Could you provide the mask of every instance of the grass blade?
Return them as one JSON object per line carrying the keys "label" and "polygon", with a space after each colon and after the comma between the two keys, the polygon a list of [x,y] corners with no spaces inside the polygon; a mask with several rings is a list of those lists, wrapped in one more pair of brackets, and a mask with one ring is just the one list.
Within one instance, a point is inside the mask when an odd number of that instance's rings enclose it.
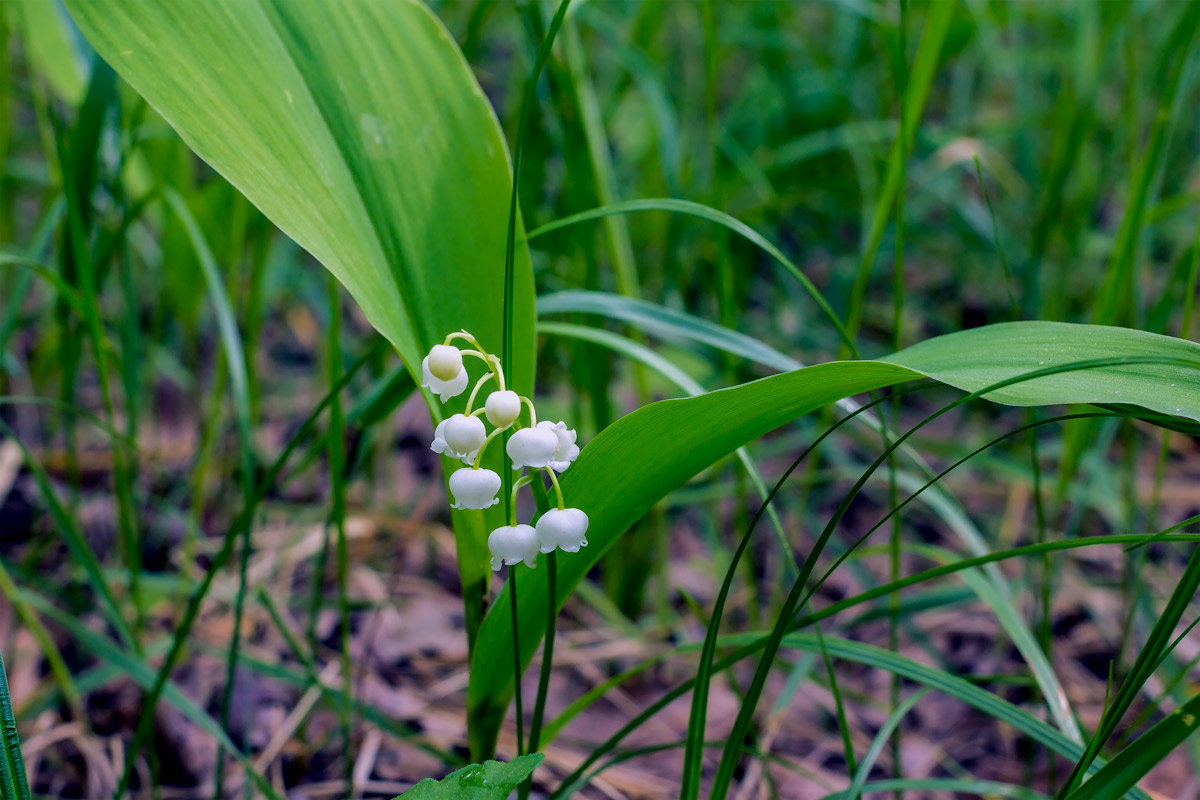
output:
{"label": "grass blade", "polygon": [[0,761],[0,794],[7,800],[31,800],[31,796],[14,715],[12,710],[11,699],[2,654],[0,654],[0,747],[4,751]]}
{"label": "grass blade", "polygon": [[1068,796],[1068,800],[1119,800],[1146,774],[1163,760],[1169,752],[1194,733],[1200,725],[1200,694],[1197,694],[1123,750],[1077,789]]}
{"label": "grass blade", "polygon": [[754,229],[729,214],[699,203],[671,198],[657,198],[628,201],[605,206],[565,217],[538,227],[526,236],[530,240],[545,234],[568,226],[617,214],[626,214],[641,211],[664,211],[697,217],[722,226],[750,242],[765,252],[788,272],[796,278],[838,332],[844,345],[857,356],[857,349],[850,334],[840,318],[813,283],[782,251]]}
{"label": "grass blade", "polygon": [[[870,772],[893,732],[897,731],[905,715],[930,692],[928,688],[915,693],[897,705],[877,732],[853,775],[851,784],[845,795],[852,800],[859,800]],[[893,674],[894,681],[900,679]]]}
{"label": "grass blade", "polygon": [[1083,773],[1115,731],[1125,713],[1131,706],[1170,645],[1175,629],[1200,586],[1200,546],[1193,550],[1184,572],[1172,593],[1163,611],[1157,618],[1149,636],[1123,681],[1116,695],[1106,709],[1095,734],[1088,743],[1087,749],[1056,796],[1060,798],[1067,796],[1078,783]]}

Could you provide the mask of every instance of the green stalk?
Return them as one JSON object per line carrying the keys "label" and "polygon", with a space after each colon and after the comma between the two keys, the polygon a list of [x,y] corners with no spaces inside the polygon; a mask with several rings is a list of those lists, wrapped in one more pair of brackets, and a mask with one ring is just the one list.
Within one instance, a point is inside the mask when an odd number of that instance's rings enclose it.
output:
{"label": "green stalk", "polygon": [[[243,509],[253,506],[255,462],[253,453],[252,422],[244,352],[228,292],[214,255],[198,223],[181,195],[171,188],[163,192],[167,205],[176,215],[182,224],[200,264],[218,328],[235,408],[235,421],[238,434]],[[241,624],[244,609],[249,559],[253,548],[252,525],[249,521],[241,530],[241,550],[229,657],[226,663],[226,681],[222,696],[221,711],[222,728],[228,729],[237,664],[240,648]],[[215,798],[219,796],[222,787],[224,752],[219,745],[214,783]]]}
{"label": "green stalk", "polygon": [[330,322],[327,334],[327,359],[332,398],[330,406],[330,431],[328,451],[332,500],[331,517],[336,533],[336,566],[340,637],[339,641],[342,687],[338,712],[343,741],[343,772],[347,796],[353,796],[353,761],[351,755],[353,739],[353,689],[352,685],[350,612],[348,587],[349,557],[345,525],[346,506],[345,489],[346,473],[345,428],[340,391],[332,389],[343,370],[341,344],[342,320],[341,299],[336,279],[329,273],[327,279]]}
{"label": "green stalk", "polygon": [[[857,762],[846,712],[835,670],[827,648],[820,624],[813,624],[832,693],[838,721],[838,725],[843,747],[843,754],[846,764],[846,769],[849,774],[857,773]],[[889,648],[894,652],[894,648]]]}
{"label": "green stalk", "polygon": [[[895,258],[893,281],[893,350],[898,353],[903,347],[904,282],[905,206],[907,167],[907,151],[899,159],[899,186],[896,193]],[[908,9],[907,0],[900,0],[899,44],[895,69],[900,100],[900,141],[909,141],[905,98],[908,84],[907,39]],[[896,721],[895,735],[890,738],[893,778],[903,778],[901,754],[901,682],[899,676],[892,674],[889,690],[889,703]],[[889,577],[892,582],[899,580],[901,572],[902,517],[897,513],[892,519],[889,541]],[[888,650],[900,653],[899,624],[901,599],[899,593],[893,593],[889,599],[888,630]],[[894,453],[887,461],[889,502],[893,509],[898,503],[899,497]],[[899,398],[894,395],[889,411],[898,428],[900,416]],[[852,793],[857,797],[866,776],[856,774]],[[887,414],[880,413],[885,448],[888,443],[886,423]],[[903,800],[898,790],[894,795],[895,800]]]}
{"label": "green stalk", "polygon": [[893,143],[889,156],[883,187],[877,201],[862,256],[857,269],[850,297],[846,328],[851,340],[856,337],[863,315],[867,286],[895,199],[901,188],[903,162],[911,151],[918,121],[921,116],[934,76],[942,48],[956,4],[950,0],[936,0],[931,5],[903,101],[909,126]]}
{"label": "green stalk", "polygon": [[[578,116],[597,202],[604,207],[617,201],[617,181],[601,106],[585,58],[582,44],[576,25],[566,24],[562,32],[562,48],[566,64],[565,79],[570,81],[576,103],[575,111]],[[660,514],[652,509],[642,523],[644,536],[622,538],[611,560],[618,568],[605,571],[606,586],[626,616],[635,617],[642,612],[645,587],[654,571],[666,562],[657,556],[666,550],[666,531]],[[636,258],[627,223],[623,216],[613,215],[603,219],[604,242],[613,270],[617,291],[620,295],[635,299],[641,298]],[[648,403],[650,398],[646,372],[638,363],[632,369],[635,396],[639,405]],[[641,342],[644,338],[635,333],[635,340]]]}
{"label": "green stalk", "polygon": [[527,752],[524,745],[523,693],[521,684],[522,670],[519,647],[519,619],[517,599],[517,581],[516,576],[520,563],[511,565],[509,573],[509,587],[511,598],[511,622],[513,638],[514,703],[516,728],[517,756],[523,755]]}
{"label": "green stalk", "polygon": [[1148,143],[1135,173],[1126,212],[1120,227],[1104,281],[1097,294],[1097,302],[1091,316],[1093,322],[1101,324],[1122,324],[1132,319],[1131,299],[1136,296],[1135,258],[1147,208],[1151,198],[1151,188],[1159,171],[1170,124],[1174,117],[1172,113],[1192,44],[1200,28],[1200,4],[1190,3],[1185,6],[1169,38],[1159,71],[1167,73],[1157,76],[1156,83],[1163,86]]}
{"label": "green stalk", "polygon": [[[501,363],[507,374],[511,373],[512,360],[514,278],[516,235],[516,222],[519,210],[518,199],[518,185],[524,144],[539,77],[549,56],[555,38],[562,25],[570,0],[562,0],[540,47],[535,65],[522,98],[518,130],[513,153],[513,174],[505,257],[505,285]],[[514,672],[516,695],[518,754],[523,754],[523,713],[520,690],[521,668],[517,634],[516,581],[516,564],[510,571],[510,589],[512,593]],[[469,652],[473,652],[474,642],[482,617],[471,610],[474,605],[471,597],[463,597],[468,606],[466,618],[475,620],[475,625],[467,629]],[[471,736],[472,757],[477,760],[487,759],[495,749],[495,741],[482,742]],[[502,469],[505,518],[510,520],[512,512],[511,503],[512,480],[511,469]],[[506,430],[501,438],[501,445],[506,449],[510,431]],[[477,728],[479,724],[469,714],[468,729]]]}
{"label": "green stalk", "polygon": [[[74,274],[83,301],[83,326],[96,371],[104,410],[108,420],[117,420],[112,394],[108,354],[101,316],[99,266],[94,262],[87,233],[92,224],[91,195],[96,183],[96,151],[104,114],[110,98],[115,100],[116,76],[108,66],[96,58],[93,63],[93,77],[75,132],[76,138],[68,145],[60,128],[56,126],[56,143],[66,201],[66,227],[64,263]],[[135,650],[140,653],[141,645],[138,635],[142,629],[145,611],[140,585],[141,561],[141,539],[133,507],[131,473],[123,450],[112,450],[115,492],[117,496],[118,527],[129,577],[129,590],[135,613],[133,628]]]}
{"label": "green stalk", "polygon": [[1105,711],[1095,735],[1090,739],[1084,752],[1055,797],[1060,800],[1068,796],[1079,784],[1087,768],[1091,766],[1103,746],[1112,736],[1125,713],[1133,703],[1165,653],[1175,628],[1200,586],[1200,546],[1192,551],[1183,575],[1171,595],[1162,613],[1156,621],[1147,640],[1109,707]]}
{"label": "green stalk", "polygon": [[554,600],[556,593],[557,552],[551,552],[544,558],[548,573],[548,596],[545,634],[542,661],[539,673],[539,683],[530,729],[529,752],[536,752],[540,746],[547,692],[552,669],[554,647],[555,643],[557,614]]}
{"label": "green stalk", "polygon": [[[556,634],[557,610],[556,600],[557,594],[557,551],[546,554],[545,563],[548,583],[543,654],[530,731],[529,752],[537,752],[540,747],[545,707],[553,663],[553,657]],[[530,484],[537,508],[537,516],[530,524],[536,524],[536,519],[551,508],[550,502],[541,476],[536,474]],[[526,781],[522,786],[524,793],[532,781]]]}

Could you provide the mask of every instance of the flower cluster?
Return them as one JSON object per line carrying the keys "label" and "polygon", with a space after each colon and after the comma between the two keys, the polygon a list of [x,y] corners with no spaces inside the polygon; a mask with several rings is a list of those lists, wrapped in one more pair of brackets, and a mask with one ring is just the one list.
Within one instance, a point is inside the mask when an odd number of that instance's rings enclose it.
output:
{"label": "flower cluster", "polygon": [[[484,350],[470,333],[463,331],[448,335],[442,344],[434,345],[422,362],[422,385],[444,401],[464,393],[469,382],[464,355],[483,361],[487,370],[475,383],[462,413],[452,415],[437,425],[431,449],[436,453],[461,460],[466,466],[450,474],[449,483],[454,509],[485,509],[497,503],[502,481],[498,473],[480,466],[487,446],[505,431],[512,430],[505,449],[514,470],[529,470],[513,483],[510,524],[493,530],[487,539],[493,570],[522,561],[533,568],[538,552],[548,553],[558,548],[572,553],[587,545],[588,516],[580,509],[566,508],[557,475],[567,469],[579,454],[575,431],[562,422],[538,421],[532,400],[507,389],[500,359]],[[537,478],[540,470],[548,475],[556,495],[557,507],[544,512],[534,525],[516,523],[516,490]],[[478,408],[476,404],[482,388],[492,379],[497,384]],[[464,340],[470,347],[460,349],[454,342]],[[522,419],[522,409],[527,410],[528,425]],[[493,427],[489,433],[481,416]]]}

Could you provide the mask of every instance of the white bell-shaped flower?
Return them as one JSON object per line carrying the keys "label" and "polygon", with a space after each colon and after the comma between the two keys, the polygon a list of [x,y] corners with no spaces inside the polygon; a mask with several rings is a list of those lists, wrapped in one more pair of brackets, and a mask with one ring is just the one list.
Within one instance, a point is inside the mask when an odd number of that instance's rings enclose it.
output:
{"label": "white bell-shaped flower", "polygon": [[580,548],[587,545],[586,533],[589,522],[587,515],[581,510],[574,507],[564,509],[552,509],[543,514],[537,523],[536,528],[540,551],[544,553],[552,552],[556,547],[570,553],[578,552]]}
{"label": "white bell-shaped flower", "polygon": [[524,428],[514,432],[507,442],[506,451],[513,463],[514,471],[525,467],[539,469],[547,467],[553,459],[558,446],[558,439],[552,431],[541,428],[539,424],[538,428]]}
{"label": "white bell-shaped flower", "polygon": [[443,435],[449,449],[455,453],[465,454],[477,452],[486,439],[486,430],[482,421],[478,417],[455,414],[448,419]]}
{"label": "white bell-shaped flower", "polygon": [[574,429],[568,429],[564,422],[552,423],[548,421],[540,421],[536,429],[548,431],[554,434],[556,438],[556,448],[548,466],[560,474],[576,459],[581,449],[576,445],[577,433]]}
{"label": "white bell-shaped flower", "polygon": [[461,459],[466,463],[472,463],[480,448],[486,439],[486,431],[482,422],[477,418],[460,414],[456,414],[440,423],[435,430],[435,436],[430,449],[438,453]]}
{"label": "white bell-shaped flower", "polygon": [[[438,395],[442,402],[460,394],[466,389],[468,381],[467,371],[461,360],[461,354],[456,348],[440,345],[435,345],[431,353],[422,360],[422,381],[421,386],[429,389],[433,393]],[[434,357],[434,352],[440,348],[450,349],[459,354],[457,371],[446,379],[439,377],[431,370],[431,361]],[[443,356],[438,356],[437,368],[441,369],[448,366],[448,360]]]}
{"label": "white bell-shaped flower", "polygon": [[519,416],[521,408],[521,401],[519,396],[516,392],[509,390],[500,390],[491,393],[485,403],[485,415],[490,423],[497,428],[504,428],[510,425]]}
{"label": "white bell-shaped flower", "polygon": [[538,537],[534,528],[526,523],[513,526],[501,526],[490,533],[488,540],[488,547],[492,556],[491,563],[493,570],[499,570],[502,565],[513,565],[524,560],[528,567],[534,567],[538,549]]}
{"label": "white bell-shaped flower", "polygon": [[456,502],[450,507],[462,510],[478,510],[485,509],[499,502],[497,495],[501,485],[501,477],[495,472],[485,468],[476,469],[468,467],[456,470],[449,478],[449,487]]}
{"label": "white bell-shaped flower", "polygon": [[428,367],[431,374],[436,378],[443,381],[453,381],[463,369],[462,353],[458,348],[448,345],[434,345],[428,356]]}

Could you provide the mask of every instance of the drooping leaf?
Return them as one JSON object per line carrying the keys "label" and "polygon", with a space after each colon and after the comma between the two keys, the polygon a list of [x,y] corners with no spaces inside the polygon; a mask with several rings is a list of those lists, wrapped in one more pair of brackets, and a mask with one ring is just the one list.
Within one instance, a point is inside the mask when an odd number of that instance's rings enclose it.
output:
{"label": "drooping leaf", "polygon": [[507,763],[489,760],[481,764],[473,764],[453,772],[441,781],[430,779],[422,780],[395,800],[505,800],[517,785],[529,777],[545,757],[539,752],[518,757]]}
{"label": "drooping leaf", "polygon": [[[196,4],[159,3],[154,0],[67,0],[74,19],[97,50],[176,129],[187,144],[259,207],[268,217],[337,276],[418,376],[421,356],[448,332],[466,327],[491,349],[500,350],[506,215],[511,176],[504,140],[493,112],[453,40],[435,16],[416,1],[327,3],[322,0],[217,0]],[[510,382],[528,388],[532,373],[532,282],[526,245],[517,251],[515,313],[519,359]]]}
{"label": "drooping leaf", "polygon": [[[494,114],[451,36],[432,13],[416,0],[326,2],[322,0],[216,0],[199,3],[163,3],[152,0],[66,0],[73,18],[96,49],[178,132],[186,143],[344,284],[373,324],[396,348],[419,384],[423,354],[452,330],[469,329],[492,353],[501,351],[506,238],[511,172],[505,142]],[[488,575],[486,530],[502,523],[501,510],[454,513],[468,637],[478,628]],[[508,384],[523,394],[531,394],[534,367],[533,294],[528,248],[518,227],[514,266],[513,343]],[[462,396],[446,406],[431,402],[435,418],[461,409]]]}
{"label": "drooping leaf", "polygon": [[1200,359],[1200,345],[1185,340],[1125,328],[1040,321],[1004,323],[976,328],[924,341],[880,361],[899,364],[950,385],[972,391],[1021,374],[1056,366],[1109,358],[1128,358],[1132,363],[1099,369],[1062,372],[1012,384],[985,396],[998,403],[1023,406],[1082,403],[1127,403],[1162,413],[1198,419],[1195,367],[1161,363],[1135,363],[1138,359],[1177,358],[1183,361]]}
{"label": "drooping leaf", "polygon": [[[1034,372],[1107,359],[1103,364],[1046,375],[990,392],[988,399],[1011,404],[1110,403],[1134,404],[1156,412],[1200,420],[1200,344],[1128,329],[1040,322],[1021,322],[989,326],[936,338],[877,361],[835,362],[808,367],[700,396],[652,403],[620,419],[584,446],[578,459],[560,480],[567,504],[589,515],[588,548],[559,561],[558,598],[559,606],[616,539],[662,497],[734,449],[794,419],[839,399],[925,376],[971,393]],[[473,736],[494,736],[512,693],[511,671],[488,669],[486,665],[511,661],[510,601],[506,591],[489,610],[473,655],[468,704],[477,721]],[[546,589],[544,573],[534,569],[520,585],[521,656],[527,662],[536,647]]]}

